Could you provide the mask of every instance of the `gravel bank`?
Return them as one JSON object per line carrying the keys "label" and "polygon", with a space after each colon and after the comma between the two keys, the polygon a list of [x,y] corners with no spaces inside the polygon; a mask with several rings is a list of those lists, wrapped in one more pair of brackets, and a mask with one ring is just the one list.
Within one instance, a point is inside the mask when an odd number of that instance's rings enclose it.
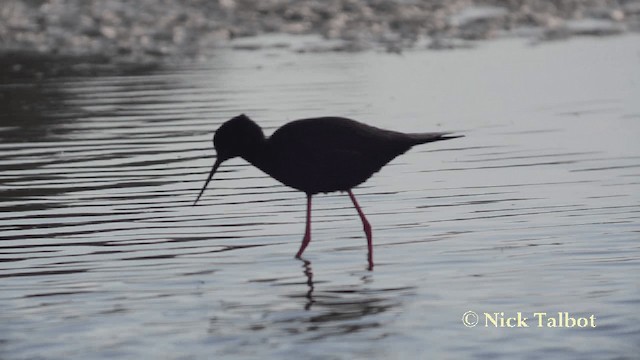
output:
{"label": "gravel bank", "polygon": [[373,48],[396,52],[417,47],[444,49],[470,45],[474,41],[505,36],[524,36],[539,40],[565,38],[578,35],[608,35],[640,30],[640,0],[617,1],[607,0],[511,0],[507,1],[435,0],[328,0],[266,0],[260,1],[238,0],[136,0],[2,0],[0,11],[0,56],[6,59],[17,54],[27,54],[31,57],[59,57],[67,59],[79,58],[92,63],[123,64],[149,64],[199,59],[208,56],[216,46],[227,46],[231,39],[269,33],[318,34],[327,39],[334,39],[331,46],[296,50],[301,51],[355,51]]}

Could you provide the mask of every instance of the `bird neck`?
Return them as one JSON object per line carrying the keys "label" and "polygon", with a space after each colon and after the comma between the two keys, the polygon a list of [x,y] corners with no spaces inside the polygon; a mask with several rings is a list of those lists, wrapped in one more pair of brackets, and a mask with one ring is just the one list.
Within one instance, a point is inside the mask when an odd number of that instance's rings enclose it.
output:
{"label": "bird neck", "polygon": [[245,150],[241,157],[248,162],[264,171],[268,167],[269,167],[268,163],[270,158],[266,139],[261,141],[254,144],[250,147]]}

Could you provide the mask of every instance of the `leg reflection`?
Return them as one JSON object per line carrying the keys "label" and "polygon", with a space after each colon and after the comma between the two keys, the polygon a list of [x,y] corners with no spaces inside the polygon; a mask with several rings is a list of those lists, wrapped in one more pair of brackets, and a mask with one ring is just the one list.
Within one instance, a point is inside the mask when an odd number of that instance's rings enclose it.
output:
{"label": "leg reflection", "polygon": [[305,306],[305,310],[310,310],[311,306],[315,303],[313,296],[314,287],[313,278],[313,272],[311,266],[311,262],[307,260],[300,259],[304,262],[303,267],[303,274],[307,277],[307,282],[308,290],[306,294],[307,302]]}

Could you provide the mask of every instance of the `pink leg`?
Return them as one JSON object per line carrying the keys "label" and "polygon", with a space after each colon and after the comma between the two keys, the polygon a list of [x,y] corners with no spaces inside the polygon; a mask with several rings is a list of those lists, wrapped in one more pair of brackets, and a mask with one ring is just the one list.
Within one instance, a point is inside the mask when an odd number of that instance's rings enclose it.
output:
{"label": "pink leg", "polygon": [[301,258],[301,256],[311,239],[311,201],[312,195],[307,194],[307,198],[306,219],[306,225],[305,232],[300,249],[299,250],[295,257],[297,258]]}
{"label": "pink leg", "polygon": [[360,217],[363,224],[365,235],[366,233],[368,248],[368,256],[369,270],[373,269],[373,257],[372,238],[372,234],[371,227],[369,223],[356,200],[356,199],[351,190],[347,190],[348,194],[356,209]]}

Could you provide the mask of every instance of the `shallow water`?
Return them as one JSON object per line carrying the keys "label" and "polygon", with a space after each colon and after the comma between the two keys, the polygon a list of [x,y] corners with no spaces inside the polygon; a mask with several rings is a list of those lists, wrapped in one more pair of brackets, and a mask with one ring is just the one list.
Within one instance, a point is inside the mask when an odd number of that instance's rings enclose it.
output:
{"label": "shallow water", "polygon": [[[73,77],[1,85],[0,167],[0,358],[10,359],[162,358],[166,359],[251,358],[295,359],[428,358],[636,358],[639,349],[640,181],[640,40],[631,35],[606,39],[582,39],[531,47],[519,40],[497,41],[475,49],[442,52],[297,54],[281,48],[256,51],[220,50],[210,64],[196,68],[165,70],[129,76]],[[359,219],[346,194],[314,196],[313,239],[305,254],[308,263],[292,259],[303,235],[305,198],[240,160],[225,162],[196,208],[191,206],[213,162],[212,133],[223,121],[243,112],[260,122],[267,134],[291,119],[335,114],[402,131],[458,131],[467,137],[418,147],[395,160],[354,192],[373,226],[376,268],[366,271],[366,244]],[[595,327],[539,328],[535,312],[568,312],[575,318],[595,316]],[[529,328],[495,327],[483,313],[527,316]],[[479,324],[467,328],[461,319],[468,310],[479,314]]]}

